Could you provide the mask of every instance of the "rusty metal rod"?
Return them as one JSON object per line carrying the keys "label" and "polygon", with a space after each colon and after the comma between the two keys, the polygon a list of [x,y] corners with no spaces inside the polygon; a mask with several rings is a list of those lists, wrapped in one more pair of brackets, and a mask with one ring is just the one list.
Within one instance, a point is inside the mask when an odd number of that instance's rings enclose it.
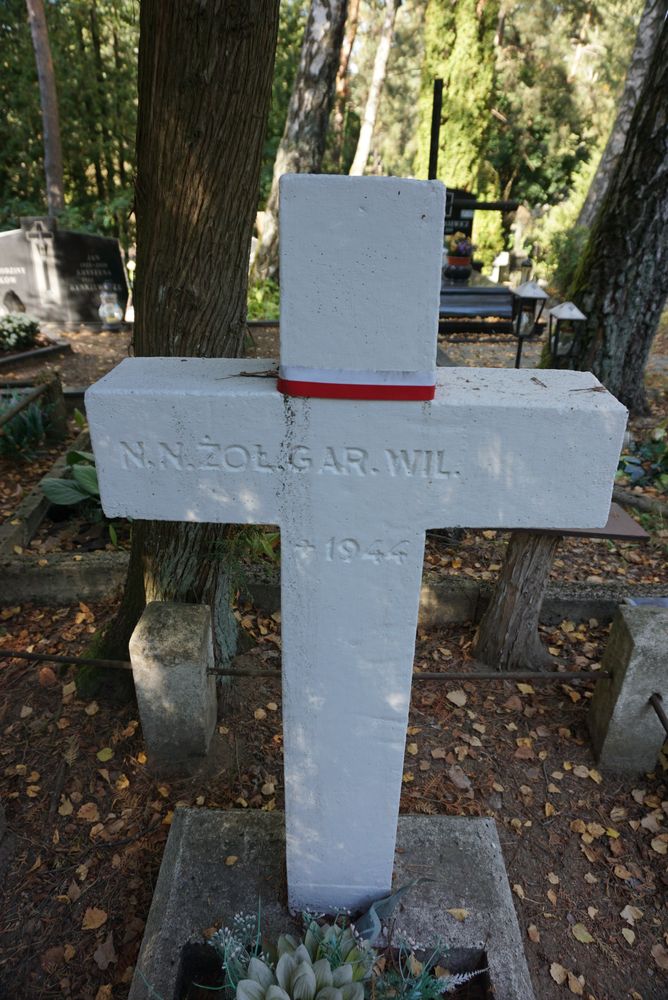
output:
{"label": "rusty metal rod", "polygon": [[[0,416],[0,429],[8,423],[24,409],[42,395],[50,384],[46,382],[35,387],[22,398],[6,410]],[[2,434],[3,430],[0,430],[0,434]]]}
{"label": "rusty metal rod", "polygon": [[655,693],[649,697],[649,702],[653,707],[668,736],[668,716],[663,706],[663,700],[661,694]]}
{"label": "rusty metal rod", "polygon": [[[611,676],[610,671],[599,671],[543,672],[521,671],[477,671],[470,673],[461,671],[445,672],[415,672],[412,680],[427,681],[458,681],[521,680],[539,682],[553,682],[593,680]],[[41,662],[52,662],[64,664],[85,665],[107,668],[128,670],[133,669],[129,661],[25,652],[0,648],[0,658],[16,658]],[[216,676],[239,677],[273,677],[280,680],[281,673],[278,669],[262,670],[249,670],[230,668],[211,668],[208,673]],[[657,713],[664,710],[659,706]]]}

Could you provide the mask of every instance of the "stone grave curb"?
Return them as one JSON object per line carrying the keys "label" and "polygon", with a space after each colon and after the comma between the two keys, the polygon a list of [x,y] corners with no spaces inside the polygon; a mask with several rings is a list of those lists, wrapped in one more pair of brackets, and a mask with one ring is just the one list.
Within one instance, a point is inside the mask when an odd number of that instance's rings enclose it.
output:
{"label": "stone grave curb", "polygon": [[[126,551],[86,553],[82,555],[67,553],[50,553],[43,567],[27,557],[4,554],[0,553],[0,600],[10,604],[25,601],[43,602],[48,605],[84,600],[102,600],[111,596],[124,584],[130,555]],[[548,587],[541,614],[541,623],[557,624],[564,620],[585,621],[594,618],[603,623],[611,621],[619,605],[629,596],[651,596],[665,594],[665,584],[647,584],[627,586],[615,584],[560,584],[550,583]],[[430,627],[472,620],[479,620],[489,600],[493,587],[470,580],[451,579],[435,581],[427,579],[422,584],[420,603],[420,627]],[[276,575],[259,574],[244,583],[243,591],[258,609],[269,614],[280,609],[280,586]]]}
{"label": "stone grave curb", "polygon": [[[27,546],[49,510],[50,502],[42,491],[40,482],[22,499],[13,516],[0,525],[0,560],[14,555],[14,546]],[[66,456],[70,450],[90,450],[90,438],[87,431],[82,431],[61,455],[42,478],[65,478],[68,471]]]}
{"label": "stone grave curb", "polygon": [[39,348],[35,348],[24,352],[20,352],[0,358],[0,369],[9,368],[14,368],[40,360],[46,357],[50,358],[66,354],[72,353],[72,347],[69,341],[64,339],[57,339],[47,346]]}
{"label": "stone grave curb", "polygon": [[[177,809],[164,854],[128,1000],[143,1000],[159,994],[164,1000],[177,1000],[181,950],[186,943],[199,940],[203,929],[229,922],[236,912],[256,912],[259,896],[262,900],[263,926],[271,937],[295,926],[283,902],[286,895],[284,864],[285,840],[283,813],[239,810]],[[497,832],[494,822],[488,818],[400,816],[395,863],[396,886],[425,875],[431,878],[407,894],[396,919],[395,933],[426,949],[440,941],[449,946],[449,966],[454,972],[477,964],[485,953],[496,1000],[535,1000]],[[447,911],[452,908],[470,911],[461,922]],[[223,859],[232,855],[239,859],[232,865],[224,865]]]}

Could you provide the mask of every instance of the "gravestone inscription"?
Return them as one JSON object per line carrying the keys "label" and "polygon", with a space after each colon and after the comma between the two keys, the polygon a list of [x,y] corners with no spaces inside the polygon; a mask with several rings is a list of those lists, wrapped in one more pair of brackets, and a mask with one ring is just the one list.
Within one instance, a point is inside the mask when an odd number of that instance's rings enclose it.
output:
{"label": "gravestone inscription", "polygon": [[45,218],[23,219],[21,229],[0,233],[0,313],[24,311],[40,320],[67,325],[99,322],[100,292],[105,285],[115,292],[123,309],[127,305],[128,289],[118,241],[114,239],[59,229],[53,220]]}
{"label": "gravestone inscription", "polygon": [[347,178],[300,175],[281,180],[281,361],[277,380],[266,376],[272,361],[177,358],[129,358],[87,392],[86,404],[107,515],[189,521],[279,524],[281,532],[284,751],[288,886],[291,906],[321,910],[359,907],[385,894],[391,883],[426,528],[447,526],[588,527],[605,523],[625,422],[625,409],[587,373],[502,370],[435,369],[444,192],[440,183],[387,178]]}

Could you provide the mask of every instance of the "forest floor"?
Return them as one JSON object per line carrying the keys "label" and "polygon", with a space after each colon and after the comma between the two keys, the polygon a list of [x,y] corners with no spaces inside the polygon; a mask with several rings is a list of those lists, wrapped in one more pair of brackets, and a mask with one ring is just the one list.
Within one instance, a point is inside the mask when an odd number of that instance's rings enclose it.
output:
{"label": "forest floor", "polygon": [[[178,805],[270,810],[283,808],[281,694],[279,679],[239,680],[225,694],[211,760],[192,779],[166,780],[153,772],[144,746],[135,703],[124,675],[113,689],[79,698],[71,667],[64,670],[0,659],[0,786],[15,850],[7,862],[0,929],[0,996],[18,1000],[65,997],[81,1000],[121,1000],[126,997],[171,820]],[[487,683],[418,681],[413,688],[401,810],[428,814],[487,815],[496,818],[537,997],[545,1000],[576,994],[592,1000],[664,1000],[668,995],[668,758],[662,756],[654,773],[635,780],[602,774],[594,767],[585,719],[592,684],[519,684],[501,679]],[[552,574],[556,580],[666,582],[668,524],[643,514],[651,539],[641,544],[570,538],[561,543]],[[59,607],[15,606],[0,610],[0,647],[83,655],[93,634],[113,616],[115,598],[105,602]],[[425,559],[433,571],[493,581],[503,559],[505,535],[495,532],[468,532],[459,540],[429,540]],[[80,386],[99,376],[127,352],[128,335],[81,332],[71,335],[75,354],[55,363],[66,385]],[[418,632],[414,670],[476,670],[470,652],[475,627],[466,623]],[[542,628],[544,641],[562,668],[596,669],[609,629],[593,620]],[[241,604],[236,613],[252,647],[244,662],[280,669],[280,613],[268,618]],[[631,433],[641,441],[668,413],[668,325],[657,340],[647,378],[652,414],[632,424]],[[55,450],[47,450],[28,463],[0,461],[0,514],[9,517],[19,499],[55,459]],[[459,364],[490,364],[493,346],[498,364],[509,364],[515,344],[480,342],[446,347]],[[269,336],[258,352],[271,355]]]}

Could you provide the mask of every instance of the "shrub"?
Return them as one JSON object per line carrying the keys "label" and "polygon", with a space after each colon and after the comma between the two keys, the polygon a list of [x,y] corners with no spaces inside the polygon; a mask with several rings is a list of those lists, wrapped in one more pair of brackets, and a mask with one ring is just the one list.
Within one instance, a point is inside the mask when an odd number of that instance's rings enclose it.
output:
{"label": "shrub", "polygon": [[39,325],[36,320],[23,313],[11,313],[0,317],[0,350],[18,350],[27,349],[33,346],[39,331]]}
{"label": "shrub", "polygon": [[[45,435],[45,414],[39,402],[33,402],[20,412],[0,429],[0,456],[15,456],[19,455],[24,458],[31,458],[37,445],[41,443]],[[18,402],[21,397],[21,393],[14,393],[0,402],[0,415]]]}

